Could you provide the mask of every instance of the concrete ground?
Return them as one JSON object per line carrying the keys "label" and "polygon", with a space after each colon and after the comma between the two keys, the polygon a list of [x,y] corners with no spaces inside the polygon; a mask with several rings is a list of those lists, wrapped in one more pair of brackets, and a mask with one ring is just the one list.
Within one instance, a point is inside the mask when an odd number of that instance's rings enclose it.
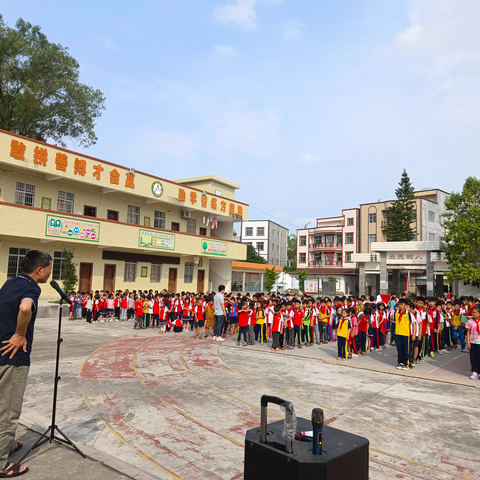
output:
{"label": "concrete ground", "polygon": [[[261,394],[275,395],[293,402],[298,417],[310,418],[312,407],[323,407],[328,425],[368,438],[370,442],[370,479],[480,479],[478,406],[480,402],[480,382],[469,381],[469,359],[458,350],[432,359],[409,371],[396,371],[396,355],[393,347],[346,361],[337,361],[335,344],[272,353],[266,345],[238,347],[232,338],[221,344],[208,340],[194,340],[190,332],[161,334],[156,330],[133,331],[131,322],[89,325],[81,321],[64,321],[57,420],[58,427],[88,456],[87,461],[67,447],[48,444],[25,460],[32,470],[25,478],[61,478],[91,478],[230,479],[243,478],[244,439],[246,430],[258,427]],[[55,319],[38,319],[32,361],[21,423],[36,431],[43,431],[50,425],[57,323]],[[276,421],[284,415],[277,406],[269,407],[269,421]],[[32,444],[32,431],[22,430],[19,435]]]}

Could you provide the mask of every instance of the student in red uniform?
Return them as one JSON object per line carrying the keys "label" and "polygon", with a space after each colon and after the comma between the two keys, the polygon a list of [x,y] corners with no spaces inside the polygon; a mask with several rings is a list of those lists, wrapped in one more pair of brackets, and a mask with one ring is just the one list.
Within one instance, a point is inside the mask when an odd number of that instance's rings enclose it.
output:
{"label": "student in red uniform", "polygon": [[137,295],[133,298],[135,299],[134,306],[135,314],[135,318],[134,329],[139,330],[142,328],[143,318],[143,300]]}
{"label": "student in red uniform", "polygon": [[380,302],[377,306],[376,318],[378,327],[378,348],[386,349],[386,342],[386,334],[387,316],[384,302]]}
{"label": "student in red uniform", "polygon": [[294,346],[295,344],[295,339],[297,339],[298,348],[302,348],[301,335],[301,327],[303,323],[303,319],[304,313],[301,307],[301,303],[299,299],[295,299],[294,304],[293,324],[294,326]]}
{"label": "student in red uniform", "polygon": [[160,333],[165,333],[168,322],[169,313],[169,309],[166,302],[164,302],[161,306],[159,310],[159,319]]}
{"label": "student in red uniform", "polygon": [[192,307],[190,304],[190,300],[189,298],[185,298],[182,309],[182,320],[184,324],[184,328],[187,330],[190,324],[190,330],[193,331],[193,322],[192,311]]}
{"label": "student in red uniform", "polygon": [[127,321],[128,305],[128,297],[126,293],[124,293],[121,298],[120,305],[120,313],[119,317],[120,321]]}
{"label": "student in red uniform", "polygon": [[281,312],[281,305],[275,305],[274,310],[274,314],[272,326],[272,336],[273,340],[272,347],[272,351],[278,351],[280,348],[280,336],[283,331],[283,316]]}
{"label": "student in red uniform", "polygon": [[155,328],[159,328],[159,322],[160,304],[159,299],[160,301],[159,295],[156,295],[154,299],[153,308],[152,327]]}
{"label": "student in red uniform", "polygon": [[371,313],[371,309],[370,306],[367,306],[358,313],[358,326],[359,348],[360,352],[362,356],[365,356],[368,350],[368,335],[369,321]]}
{"label": "student in red uniform", "polygon": [[249,312],[248,306],[243,301],[240,305],[238,312],[238,327],[237,346],[240,346],[241,336],[243,333],[244,341],[243,346],[247,346],[247,335],[249,319],[248,310]]}
{"label": "student in red uniform", "polygon": [[[197,299],[197,304],[194,308],[194,319],[195,317],[194,326],[194,339],[202,339],[203,330],[205,323],[205,312],[202,299],[201,297]],[[198,338],[197,335],[197,328],[198,330]]]}

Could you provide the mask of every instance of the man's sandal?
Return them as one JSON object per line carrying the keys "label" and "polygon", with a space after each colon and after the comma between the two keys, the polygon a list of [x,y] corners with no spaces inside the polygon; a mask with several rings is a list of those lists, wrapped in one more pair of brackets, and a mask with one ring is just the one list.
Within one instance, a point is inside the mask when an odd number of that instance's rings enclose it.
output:
{"label": "man's sandal", "polygon": [[28,472],[29,468],[25,466],[22,466],[18,464],[8,463],[4,471],[0,471],[0,478],[11,478],[19,476],[24,474]]}
{"label": "man's sandal", "polygon": [[13,452],[11,453],[15,453],[20,450],[23,446],[23,442],[19,441],[16,441],[16,446]]}

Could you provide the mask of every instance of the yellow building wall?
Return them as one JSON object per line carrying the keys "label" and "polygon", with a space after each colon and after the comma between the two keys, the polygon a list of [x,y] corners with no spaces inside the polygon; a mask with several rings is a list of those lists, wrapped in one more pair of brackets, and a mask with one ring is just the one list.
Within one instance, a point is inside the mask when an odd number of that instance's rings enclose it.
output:
{"label": "yellow building wall", "polygon": [[[184,280],[185,268],[185,262],[194,262],[194,256],[181,256],[179,265],[162,263],[161,281],[157,283],[150,282],[151,262],[137,262],[137,276],[135,282],[126,282],[124,278],[125,262],[118,260],[107,260],[102,258],[103,250],[93,245],[68,242],[53,242],[43,243],[27,238],[21,239],[3,236],[0,245],[0,286],[6,281],[10,247],[16,248],[37,249],[45,251],[54,257],[54,252],[63,251],[64,248],[74,250],[74,260],[78,275],[80,263],[93,263],[92,284],[92,290],[102,290],[104,286],[104,268],[106,264],[116,266],[115,289],[144,290],[159,290],[168,289],[168,278],[169,268],[177,268],[177,292],[184,291],[197,292],[198,269],[205,270],[205,284],[204,291],[209,289],[209,258],[203,258],[200,266],[194,265],[193,281],[186,284]],[[41,285],[43,298],[58,297],[57,292],[48,283]],[[143,265],[148,268],[147,278],[141,278],[141,272]]]}

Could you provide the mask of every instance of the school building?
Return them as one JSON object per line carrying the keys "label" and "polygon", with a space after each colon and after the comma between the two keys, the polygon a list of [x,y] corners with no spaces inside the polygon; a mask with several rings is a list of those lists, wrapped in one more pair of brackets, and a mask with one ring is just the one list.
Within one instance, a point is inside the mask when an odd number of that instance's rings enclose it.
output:
{"label": "school building", "polygon": [[[60,281],[64,249],[73,250],[79,278],[78,290],[155,289],[166,289],[171,292],[213,290],[223,283],[230,291],[232,275],[232,261],[246,259],[246,245],[233,240],[233,223],[248,219],[248,205],[234,199],[240,186],[214,176],[207,176],[170,181],[163,178],[0,130],[0,212],[2,223],[0,238],[0,283],[21,273],[24,255],[31,249],[42,249],[54,257],[52,278]],[[42,286],[42,297],[58,297],[49,284]]]}
{"label": "school building", "polygon": [[347,294],[355,294],[358,290],[358,268],[353,255],[359,251],[359,208],[342,209],[342,215],[317,219],[314,228],[297,229],[297,270],[302,271],[308,271],[308,276],[305,285],[308,289],[308,293],[331,293],[330,285],[333,281],[336,286],[332,290]]}

